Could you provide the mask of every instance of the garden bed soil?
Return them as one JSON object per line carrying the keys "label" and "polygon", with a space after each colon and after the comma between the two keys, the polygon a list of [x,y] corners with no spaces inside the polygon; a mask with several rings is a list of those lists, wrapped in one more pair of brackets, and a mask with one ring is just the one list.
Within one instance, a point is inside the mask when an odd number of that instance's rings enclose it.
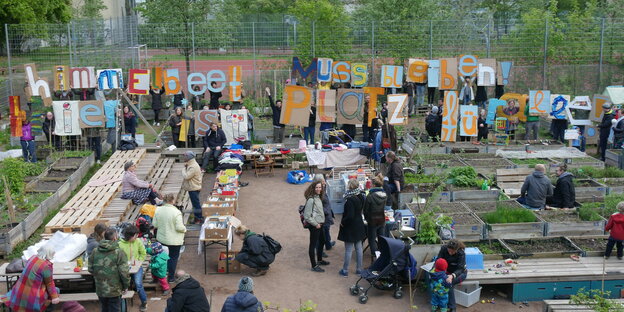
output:
{"label": "garden bed soil", "polygon": [[465,202],[465,205],[472,211],[476,213],[485,212],[495,211],[496,209],[497,202],[493,201],[484,201],[480,202]]}
{"label": "garden bed soil", "polygon": [[446,214],[444,215],[451,217],[455,223],[456,224],[464,225],[468,225],[481,224],[480,220],[471,213],[467,212],[466,213],[462,213]]}
{"label": "garden bed soil", "polygon": [[82,162],[84,158],[85,157],[68,157],[66,158],[62,158],[56,161],[52,167],[52,169],[60,170],[69,169],[77,169]]}
{"label": "garden bed soil", "polygon": [[491,167],[502,168],[507,169],[505,168],[515,166],[506,160],[501,158],[489,158],[487,159],[467,159],[463,161],[470,166],[475,167]]}
{"label": "garden bed soil", "polygon": [[57,181],[51,181],[39,180],[34,184],[32,189],[31,192],[44,192],[53,193],[57,191],[65,182],[65,180]]}
{"label": "garden bed soil", "polygon": [[464,160],[471,159],[491,159],[500,158],[495,155],[496,154],[482,153],[463,153],[457,155]]}
{"label": "garden bed soil", "polygon": [[479,249],[484,256],[484,260],[491,260],[496,259],[505,258],[511,254],[511,251],[504,246],[499,240],[483,240],[476,242],[463,242],[468,247],[475,247]]}
{"label": "garden bed soil", "polygon": [[607,242],[608,236],[597,236],[593,237],[568,237],[569,240],[576,246],[584,252],[584,256],[603,256],[606,249]]}
{"label": "garden bed soil", "polygon": [[49,170],[46,176],[47,177],[63,177],[65,178],[70,176],[75,170]]}
{"label": "garden bed soil", "polygon": [[624,178],[597,178],[599,179],[594,179],[598,182],[604,184],[608,186],[620,186],[624,187]]}
{"label": "garden bed soil", "polygon": [[534,212],[542,217],[545,221],[550,222],[583,222],[575,211],[557,210],[549,210],[547,211],[538,211]]}
{"label": "garden bed soil", "polygon": [[[429,204],[429,207],[435,211],[437,214],[437,212],[447,214],[464,213],[468,212],[468,210],[464,205],[463,203],[459,202],[450,202],[446,203],[433,203]],[[417,209],[420,211],[425,206],[421,204]]]}
{"label": "garden bed soil", "polygon": [[[601,184],[593,180],[587,179],[576,179],[574,182],[575,187],[598,187],[602,186]],[[552,181],[555,183],[556,183],[556,181]]]}
{"label": "garden bed soil", "polygon": [[525,240],[507,239],[503,240],[504,244],[518,256],[521,257],[555,257],[559,256],[566,257],[572,254],[577,254],[582,252],[576,248],[577,247],[564,237],[555,237],[551,238],[546,238],[538,239],[534,238]]}
{"label": "garden bed soil", "polygon": [[[418,186],[418,191],[423,192],[432,192],[436,190],[439,187],[440,183],[419,183]],[[443,187],[443,190],[448,190],[447,186]]]}

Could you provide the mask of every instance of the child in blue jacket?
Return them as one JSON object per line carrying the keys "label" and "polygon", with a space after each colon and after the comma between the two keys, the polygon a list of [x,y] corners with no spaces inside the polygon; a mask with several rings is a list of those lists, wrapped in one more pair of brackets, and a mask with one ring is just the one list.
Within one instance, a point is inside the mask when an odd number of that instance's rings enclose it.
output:
{"label": "child in blue jacket", "polygon": [[167,265],[169,258],[168,254],[164,252],[161,243],[157,242],[153,242],[150,246],[148,251],[151,255],[150,266],[153,278],[158,281],[163,291],[163,295],[167,296],[170,292],[170,287],[167,281]]}
{"label": "child in blue jacket", "polygon": [[430,274],[430,278],[431,300],[432,312],[440,311],[441,312],[446,312],[448,303],[448,293],[451,288],[451,284],[446,281],[447,277],[446,272],[448,265],[447,261],[442,258],[436,259],[434,270]]}

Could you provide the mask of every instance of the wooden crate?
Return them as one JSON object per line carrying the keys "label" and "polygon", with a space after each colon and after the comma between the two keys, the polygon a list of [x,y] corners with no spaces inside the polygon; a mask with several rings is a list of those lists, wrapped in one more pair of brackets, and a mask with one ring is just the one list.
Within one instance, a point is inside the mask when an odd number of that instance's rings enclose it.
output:
{"label": "wooden crate", "polygon": [[598,179],[594,179],[594,180],[607,186],[607,193],[608,195],[613,194],[623,194],[624,192],[624,178],[602,178]]}
{"label": "wooden crate", "polygon": [[451,217],[455,223],[454,226],[455,233],[457,238],[461,240],[478,240],[483,239],[485,223],[473,213],[467,212],[468,213],[456,214],[447,214],[447,216]]}
{"label": "wooden crate", "polygon": [[[534,212],[546,221],[545,230],[545,236],[557,236],[580,235],[600,235],[604,233],[604,227],[607,221],[603,218],[599,221],[583,221],[578,219],[578,215],[575,211],[553,210],[547,210],[545,211],[540,211]],[[577,216],[577,221],[550,221],[549,219],[558,214],[565,214],[571,217],[573,216]]]}
{"label": "wooden crate", "polygon": [[227,215],[235,215],[237,208],[238,202],[237,195],[210,195],[207,200],[202,206],[202,216]]}

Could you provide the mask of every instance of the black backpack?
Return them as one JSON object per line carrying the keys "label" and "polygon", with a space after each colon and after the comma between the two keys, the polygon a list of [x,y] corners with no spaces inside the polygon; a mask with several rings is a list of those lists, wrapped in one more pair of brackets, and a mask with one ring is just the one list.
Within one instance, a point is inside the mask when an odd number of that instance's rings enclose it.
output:
{"label": "black backpack", "polygon": [[431,114],[429,115],[428,115],[425,121],[425,127],[427,132],[430,133],[435,133],[436,131],[436,123],[438,116],[435,114]]}
{"label": "black backpack", "polygon": [[308,223],[305,219],[304,217],[305,205],[300,205],[298,209],[300,216],[300,220],[302,224],[304,229],[308,229],[309,228],[309,224]]}
{"label": "black backpack", "polygon": [[264,234],[262,236],[265,241],[266,242],[271,253],[275,254],[274,255],[278,253],[282,250],[282,247],[280,243],[268,235]]}

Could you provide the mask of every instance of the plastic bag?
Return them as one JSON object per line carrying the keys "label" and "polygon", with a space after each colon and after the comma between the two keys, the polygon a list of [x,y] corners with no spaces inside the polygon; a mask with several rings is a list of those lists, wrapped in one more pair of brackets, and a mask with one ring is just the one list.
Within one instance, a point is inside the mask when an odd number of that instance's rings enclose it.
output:
{"label": "plastic bag", "polygon": [[295,170],[293,171],[289,171],[287,177],[287,182],[291,184],[303,184],[311,181],[310,177],[305,170]]}

